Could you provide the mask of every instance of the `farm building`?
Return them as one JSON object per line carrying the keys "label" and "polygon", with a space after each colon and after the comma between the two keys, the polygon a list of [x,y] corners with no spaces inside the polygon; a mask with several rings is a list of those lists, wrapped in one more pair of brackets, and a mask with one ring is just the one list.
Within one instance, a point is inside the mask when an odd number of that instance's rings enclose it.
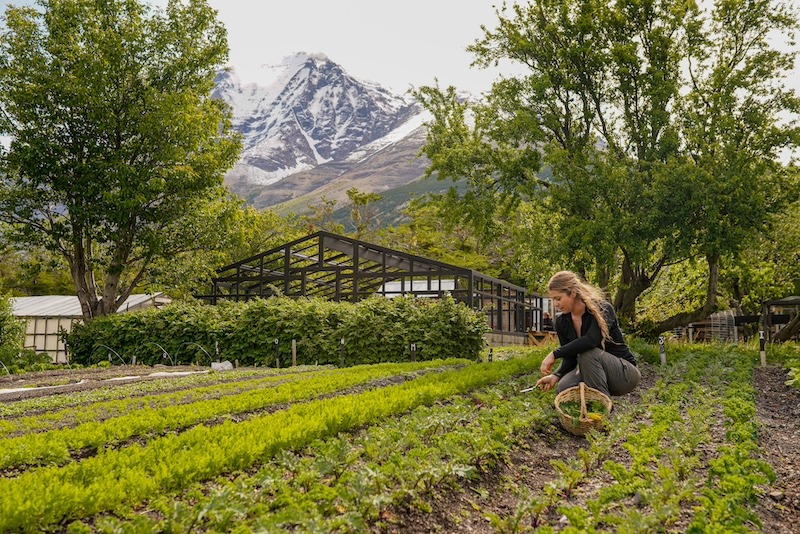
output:
{"label": "farm building", "polygon": [[[48,295],[46,296],[16,297],[12,299],[13,305],[13,313],[16,317],[26,320],[26,326],[24,347],[40,353],[49,353],[55,363],[67,363],[67,357],[66,348],[61,337],[61,332],[71,332],[73,323],[82,321],[82,310],[77,296],[61,295]],[[131,295],[117,311],[122,312],[131,311],[165,304],[170,302],[170,298],[160,293]]]}
{"label": "farm building", "polygon": [[214,304],[224,299],[242,301],[279,294],[292,297],[319,297],[337,301],[357,302],[374,295],[389,297],[412,295],[417,297],[436,298],[448,293],[455,299],[483,313],[492,329],[490,341],[497,344],[522,344],[527,340],[527,331],[541,327],[542,298],[517,285],[471,270],[332,233],[321,231],[219,269],[209,294],[198,297]]}

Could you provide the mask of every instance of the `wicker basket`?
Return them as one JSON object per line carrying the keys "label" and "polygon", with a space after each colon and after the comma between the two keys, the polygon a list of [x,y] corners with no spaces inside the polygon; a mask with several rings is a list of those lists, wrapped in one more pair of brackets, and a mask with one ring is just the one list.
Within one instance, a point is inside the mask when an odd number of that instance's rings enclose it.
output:
{"label": "wicker basket", "polygon": [[[604,426],[604,419],[597,420],[587,417],[587,402],[592,401],[597,401],[602,403],[606,408],[608,413],[610,413],[613,405],[611,399],[606,395],[600,391],[585,385],[582,381],[578,386],[571,387],[561,392],[555,397],[554,404],[562,425],[566,430],[575,435],[582,436],[592,430],[602,430]],[[567,402],[574,402],[579,400],[581,407],[580,415],[576,423],[574,417],[562,411],[560,404]]]}

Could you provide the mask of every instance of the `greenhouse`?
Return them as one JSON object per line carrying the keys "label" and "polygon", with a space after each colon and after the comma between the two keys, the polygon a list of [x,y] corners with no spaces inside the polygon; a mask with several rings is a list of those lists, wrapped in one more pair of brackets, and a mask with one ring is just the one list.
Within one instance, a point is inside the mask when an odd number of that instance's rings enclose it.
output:
{"label": "greenhouse", "polygon": [[210,293],[198,297],[215,304],[224,299],[242,301],[279,295],[294,297],[317,297],[338,301],[356,302],[375,295],[390,297],[408,295],[433,299],[449,293],[456,300],[484,313],[498,343],[524,343],[528,330],[541,330],[542,298],[517,285],[471,270],[339,235],[320,231],[219,269],[213,281]]}

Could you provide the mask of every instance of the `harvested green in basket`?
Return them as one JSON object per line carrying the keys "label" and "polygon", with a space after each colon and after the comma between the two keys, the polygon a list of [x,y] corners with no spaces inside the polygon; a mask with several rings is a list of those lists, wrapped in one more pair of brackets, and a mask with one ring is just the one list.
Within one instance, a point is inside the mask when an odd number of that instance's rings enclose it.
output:
{"label": "harvested green in basket", "polygon": [[612,409],[613,404],[609,396],[598,390],[587,386],[582,381],[576,386],[570,387],[559,393],[554,400],[554,405],[562,425],[570,433],[581,436],[592,430],[602,430],[605,426],[606,420]]}
{"label": "harvested green in basket", "polygon": [[[603,403],[596,401],[588,401],[586,406],[587,412],[587,417],[594,420],[601,420],[609,413],[606,407]],[[563,412],[572,418],[574,427],[579,426],[579,419],[581,412],[581,403],[578,401],[569,401],[561,404],[560,406]]]}

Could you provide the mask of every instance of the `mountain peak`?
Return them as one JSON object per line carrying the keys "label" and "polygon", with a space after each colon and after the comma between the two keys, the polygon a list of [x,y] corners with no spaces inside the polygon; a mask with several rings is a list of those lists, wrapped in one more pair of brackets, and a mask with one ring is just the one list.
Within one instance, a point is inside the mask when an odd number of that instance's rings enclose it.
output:
{"label": "mountain peak", "polygon": [[326,64],[332,63],[330,59],[323,53],[316,53],[299,52],[285,56],[276,63],[272,63],[262,64],[259,68],[258,82],[252,82],[247,85],[258,85],[266,87],[277,85],[285,85],[287,80],[295,75],[304,68],[319,68]]}
{"label": "mountain peak", "polygon": [[419,112],[418,106],[376,84],[356,80],[324,54],[300,52],[286,57],[277,65],[266,65],[276,76],[269,85],[249,84],[243,86],[233,72],[219,78],[214,96],[227,102],[233,107],[234,127],[242,133],[244,148],[240,162],[233,172],[242,175],[242,168],[247,167],[246,180],[267,185],[299,171],[307,170],[326,163],[344,161],[357,150],[387,135]]}
{"label": "mountain peak", "polygon": [[297,53],[286,56],[281,60],[280,65],[290,66],[297,65],[302,65],[311,60],[315,61],[317,63],[322,63],[330,61],[328,57],[323,53],[319,52],[315,53],[297,52]]}

